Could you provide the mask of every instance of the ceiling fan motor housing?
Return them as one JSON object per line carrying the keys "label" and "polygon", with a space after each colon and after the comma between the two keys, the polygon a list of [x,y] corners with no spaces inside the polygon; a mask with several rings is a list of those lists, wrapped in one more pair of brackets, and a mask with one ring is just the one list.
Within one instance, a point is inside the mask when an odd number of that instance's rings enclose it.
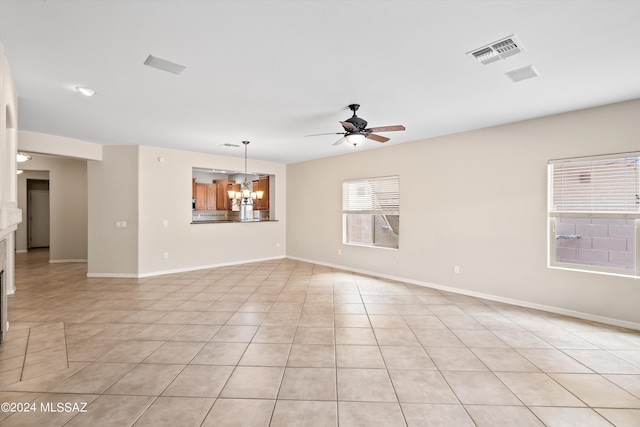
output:
{"label": "ceiling fan motor housing", "polygon": [[[352,117],[346,120],[345,121],[350,123],[354,125],[361,133],[366,129],[367,125],[367,121],[358,117],[357,117],[356,113],[360,106],[359,104],[350,104],[348,107],[353,113]],[[354,132],[350,129],[346,128],[344,129],[349,132]]]}
{"label": "ceiling fan motor housing", "polygon": [[354,116],[346,120],[345,121],[350,123],[357,127],[360,131],[364,131],[366,129],[367,125],[367,121],[358,117]]}

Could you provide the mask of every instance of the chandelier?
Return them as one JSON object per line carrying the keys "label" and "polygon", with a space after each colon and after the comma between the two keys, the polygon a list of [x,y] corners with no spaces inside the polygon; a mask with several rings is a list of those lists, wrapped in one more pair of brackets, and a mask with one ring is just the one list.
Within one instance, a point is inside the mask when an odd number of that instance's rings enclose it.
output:
{"label": "chandelier", "polygon": [[228,190],[228,197],[231,199],[235,199],[243,205],[253,205],[255,200],[262,200],[265,191],[252,191],[251,187],[251,183],[246,176],[248,175],[247,168],[247,147],[250,142],[248,141],[242,141],[245,147],[244,160],[244,179],[241,185],[241,191]]}

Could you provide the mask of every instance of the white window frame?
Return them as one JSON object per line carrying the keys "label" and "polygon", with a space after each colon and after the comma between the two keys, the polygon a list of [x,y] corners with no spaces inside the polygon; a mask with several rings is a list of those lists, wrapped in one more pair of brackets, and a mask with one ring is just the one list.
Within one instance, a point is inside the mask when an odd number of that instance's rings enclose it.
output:
{"label": "white window frame", "polygon": [[[342,214],[343,220],[343,244],[399,250],[399,226],[397,236],[397,245],[376,244],[375,234],[375,216],[395,215],[400,216],[399,197],[400,184],[399,176],[374,177],[344,180],[342,184],[343,206]],[[372,243],[355,242],[351,240],[348,231],[348,221],[350,215],[362,215],[360,214],[372,215]],[[388,221],[384,218],[390,228],[391,226]]]}
{"label": "white window frame", "polygon": [[[619,193],[613,189],[620,188],[612,179],[611,184],[588,191],[592,203],[582,203],[586,198],[587,192],[570,195],[567,202],[562,201],[557,192],[554,196],[554,168],[562,164],[570,164],[576,162],[598,162],[610,160],[619,160],[637,157],[640,164],[640,152],[632,152],[597,156],[551,160],[548,165],[548,266],[551,268],[627,277],[638,278],[640,269],[640,204],[636,203],[635,207],[630,202],[629,191],[631,187],[623,185],[623,192]],[[567,262],[556,261],[558,221],[563,218],[594,219],[621,219],[634,221],[635,243],[635,270]],[[640,182],[637,168],[631,182],[636,182],[636,197],[638,197]],[[564,188],[569,187],[573,184],[567,184]],[[578,188],[574,183],[572,189]],[[614,197],[610,196],[615,193]]]}

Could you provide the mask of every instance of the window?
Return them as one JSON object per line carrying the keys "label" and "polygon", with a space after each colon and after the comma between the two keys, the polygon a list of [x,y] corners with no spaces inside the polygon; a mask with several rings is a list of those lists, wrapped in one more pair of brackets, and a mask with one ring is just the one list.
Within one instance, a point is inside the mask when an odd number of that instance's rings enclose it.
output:
{"label": "window", "polygon": [[638,277],[638,245],[640,241],[637,236],[640,217],[640,152],[605,156],[556,160],[549,162],[548,176],[549,188],[549,263],[551,267],[563,268]]}
{"label": "window", "polygon": [[393,176],[385,177],[367,178],[343,181],[343,243],[368,246],[394,248],[399,248],[399,176]]}

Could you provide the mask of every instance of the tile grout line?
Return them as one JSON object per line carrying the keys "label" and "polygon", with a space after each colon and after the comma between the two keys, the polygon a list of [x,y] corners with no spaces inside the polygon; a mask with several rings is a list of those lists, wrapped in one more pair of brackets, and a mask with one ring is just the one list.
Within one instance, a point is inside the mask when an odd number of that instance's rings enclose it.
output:
{"label": "tile grout line", "polygon": [[33,328],[28,328],[29,331],[27,335],[27,343],[26,343],[24,356],[20,377],[19,382],[22,382],[23,377],[25,368],[26,367],[28,350],[31,337],[31,329]]}

